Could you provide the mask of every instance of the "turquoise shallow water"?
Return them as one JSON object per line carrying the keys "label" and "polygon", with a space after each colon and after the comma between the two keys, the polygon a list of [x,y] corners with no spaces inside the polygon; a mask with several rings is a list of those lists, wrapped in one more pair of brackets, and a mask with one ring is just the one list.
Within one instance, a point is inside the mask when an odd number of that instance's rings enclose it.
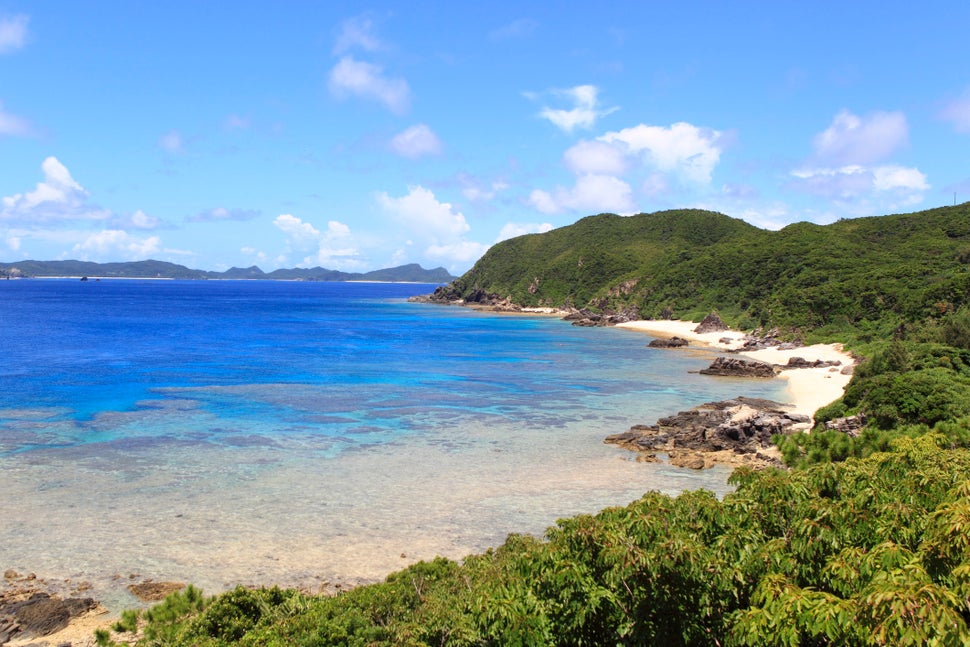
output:
{"label": "turquoise shallow water", "polygon": [[689,372],[705,365],[705,353],[647,350],[645,335],[623,330],[578,328],[551,317],[510,316],[405,302],[407,296],[428,292],[434,286],[324,283],[29,280],[0,282],[0,329],[5,330],[0,368],[0,487],[4,502],[4,524],[0,528],[0,567],[89,582],[109,604],[131,604],[123,590],[130,577],[193,581],[213,592],[240,582],[317,586],[377,578],[416,560],[441,555],[455,558],[500,543],[509,532],[540,533],[560,517],[628,502],[651,488],[671,493],[700,486],[723,494],[728,470],[696,472],[634,461],[633,455],[601,443],[604,436],[702,402],[744,394],[783,399],[782,383],[714,379]]}

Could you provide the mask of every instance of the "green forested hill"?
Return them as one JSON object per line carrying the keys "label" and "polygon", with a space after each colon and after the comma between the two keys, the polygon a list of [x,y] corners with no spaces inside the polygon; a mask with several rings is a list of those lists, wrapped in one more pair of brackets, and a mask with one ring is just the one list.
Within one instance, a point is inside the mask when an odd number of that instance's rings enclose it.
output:
{"label": "green forested hill", "polygon": [[636,309],[641,317],[696,318],[716,308],[728,322],[741,326],[778,325],[790,328],[824,330],[865,329],[877,320],[882,327],[903,320],[911,321],[963,305],[970,290],[970,203],[915,213],[845,220],[824,226],[798,222],[779,231],[766,231],[719,213],[696,210],[676,210],[622,217],[607,213],[589,217],[561,229],[516,238],[494,245],[470,271],[452,283],[452,294],[465,297],[480,289],[522,305],[569,306],[602,310]]}

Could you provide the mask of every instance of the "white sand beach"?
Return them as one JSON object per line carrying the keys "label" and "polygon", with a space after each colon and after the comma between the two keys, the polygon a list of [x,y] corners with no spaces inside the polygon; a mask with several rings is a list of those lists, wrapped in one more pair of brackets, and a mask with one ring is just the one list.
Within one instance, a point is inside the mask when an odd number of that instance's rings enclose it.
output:
{"label": "white sand beach", "polygon": [[[841,344],[817,344],[790,349],[769,348],[738,353],[746,357],[773,364],[785,365],[793,357],[800,357],[810,362],[817,360],[842,362],[840,366],[783,370],[778,376],[788,381],[787,387],[793,412],[811,416],[820,408],[840,398],[852,375],[841,372],[844,367],[854,364],[854,358],[844,351]],[[746,333],[731,330],[700,334],[694,332],[697,322],[674,320],[643,320],[619,324],[618,327],[647,333],[657,337],[667,338],[675,336],[688,340],[692,344],[725,351],[740,349]]]}

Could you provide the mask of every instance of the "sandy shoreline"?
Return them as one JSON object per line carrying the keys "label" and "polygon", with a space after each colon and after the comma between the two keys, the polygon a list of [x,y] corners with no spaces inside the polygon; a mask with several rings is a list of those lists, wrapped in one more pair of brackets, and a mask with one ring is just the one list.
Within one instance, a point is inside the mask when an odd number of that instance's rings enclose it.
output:
{"label": "sandy shoreline", "polygon": [[[852,374],[843,374],[842,367],[854,365],[854,358],[842,349],[842,344],[817,344],[784,350],[775,348],[738,352],[743,356],[768,363],[784,365],[793,357],[799,357],[808,361],[840,361],[842,366],[794,369],[782,371],[779,376],[787,381],[788,400],[793,412],[813,417],[816,411],[841,397]],[[699,325],[695,322],[675,320],[642,320],[620,324],[616,327],[647,333],[656,337],[667,338],[675,336],[688,340],[692,344],[723,351],[735,351],[741,348],[746,333],[731,330],[700,334],[693,331]]]}

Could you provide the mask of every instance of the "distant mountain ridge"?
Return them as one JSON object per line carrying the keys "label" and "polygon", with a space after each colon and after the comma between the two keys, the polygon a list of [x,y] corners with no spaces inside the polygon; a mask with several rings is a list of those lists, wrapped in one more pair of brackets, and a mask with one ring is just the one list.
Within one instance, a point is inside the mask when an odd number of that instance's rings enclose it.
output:
{"label": "distant mountain ridge", "polygon": [[318,267],[306,268],[278,269],[267,273],[255,265],[247,268],[234,267],[222,272],[198,270],[168,262],[152,260],[130,262],[100,263],[73,260],[57,261],[25,260],[13,263],[0,263],[0,278],[11,277],[92,277],[115,278],[153,278],[203,280],[250,280],[254,279],[271,280],[335,281],[339,282],[354,281],[437,283],[445,283],[457,278],[441,267],[428,270],[415,263],[363,273],[352,273]]}

